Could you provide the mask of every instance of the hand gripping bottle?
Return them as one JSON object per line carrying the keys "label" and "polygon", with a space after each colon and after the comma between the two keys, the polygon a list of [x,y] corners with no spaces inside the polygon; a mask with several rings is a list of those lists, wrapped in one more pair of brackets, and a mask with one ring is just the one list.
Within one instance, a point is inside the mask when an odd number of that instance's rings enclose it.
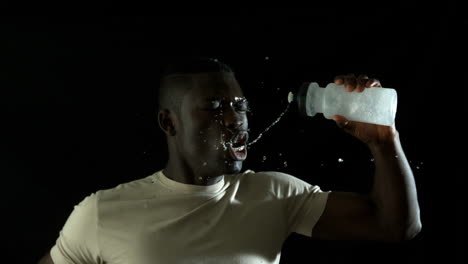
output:
{"label": "hand gripping bottle", "polygon": [[395,120],[397,105],[397,95],[396,90],[389,88],[385,88],[377,87],[367,88],[361,93],[355,91],[351,92],[347,92],[344,85],[337,85],[333,83],[328,84],[325,88],[321,88],[317,83],[312,82],[302,85],[297,94],[289,93],[288,98],[288,102],[296,101],[300,112],[305,115],[313,117],[318,113],[323,113],[325,118],[331,119],[334,114],[341,115],[349,120],[388,126],[392,125]]}

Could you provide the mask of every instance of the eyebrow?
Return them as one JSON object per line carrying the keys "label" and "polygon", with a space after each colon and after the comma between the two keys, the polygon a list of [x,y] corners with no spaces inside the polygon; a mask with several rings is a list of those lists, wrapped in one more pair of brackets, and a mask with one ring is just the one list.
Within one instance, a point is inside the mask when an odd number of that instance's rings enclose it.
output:
{"label": "eyebrow", "polygon": [[[205,97],[204,100],[207,101],[219,100],[223,100],[226,98],[223,96],[212,96],[208,97]],[[235,103],[242,102],[248,102],[248,99],[245,97],[234,97],[234,101]]]}

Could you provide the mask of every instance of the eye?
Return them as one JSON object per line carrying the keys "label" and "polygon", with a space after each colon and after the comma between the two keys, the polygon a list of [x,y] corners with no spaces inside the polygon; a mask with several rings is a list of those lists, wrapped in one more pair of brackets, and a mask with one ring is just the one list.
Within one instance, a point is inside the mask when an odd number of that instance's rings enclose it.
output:
{"label": "eye", "polygon": [[236,110],[236,111],[243,112],[250,112],[250,110],[248,102],[245,98],[244,100],[241,100],[235,103],[234,106]]}
{"label": "eye", "polygon": [[221,101],[219,100],[213,100],[209,103],[209,107],[207,107],[211,110],[216,110],[220,108],[221,106]]}

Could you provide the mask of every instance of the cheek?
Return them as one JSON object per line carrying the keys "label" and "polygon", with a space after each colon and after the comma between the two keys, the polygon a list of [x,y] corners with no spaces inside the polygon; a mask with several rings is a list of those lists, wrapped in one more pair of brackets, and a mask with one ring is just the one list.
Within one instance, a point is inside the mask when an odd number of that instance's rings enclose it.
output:
{"label": "cheek", "polygon": [[217,157],[221,155],[220,152],[225,152],[225,144],[223,144],[223,132],[220,114],[210,114],[203,112],[193,111],[191,115],[188,116],[188,120],[185,120],[187,137],[188,142],[187,146],[191,156],[195,159],[199,159],[201,158],[205,159],[209,156]]}
{"label": "cheek", "polygon": [[222,135],[220,127],[216,120],[211,121],[200,124],[197,126],[193,127],[192,134],[190,137],[191,145],[196,147],[196,151],[201,151],[205,153],[207,152],[211,152],[215,150],[219,150],[222,145],[221,141]]}

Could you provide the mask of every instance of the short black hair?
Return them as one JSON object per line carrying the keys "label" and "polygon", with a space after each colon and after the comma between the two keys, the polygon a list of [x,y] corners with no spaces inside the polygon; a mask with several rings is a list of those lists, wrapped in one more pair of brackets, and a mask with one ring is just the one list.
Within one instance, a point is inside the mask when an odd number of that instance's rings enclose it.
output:
{"label": "short black hair", "polygon": [[169,63],[165,66],[162,76],[165,77],[172,75],[181,74],[192,74],[210,72],[225,72],[232,73],[234,72],[232,68],[226,64],[214,58],[202,57],[186,57],[174,59]]}
{"label": "short black hair", "polygon": [[214,72],[218,72],[235,73],[231,67],[215,58],[201,57],[185,57],[183,58],[177,58],[170,61],[164,68],[162,72],[159,84],[158,99],[158,109],[160,110],[167,109],[175,111],[179,113],[183,91],[181,91],[180,87],[190,87],[191,83],[191,77],[187,75],[192,74]]}

